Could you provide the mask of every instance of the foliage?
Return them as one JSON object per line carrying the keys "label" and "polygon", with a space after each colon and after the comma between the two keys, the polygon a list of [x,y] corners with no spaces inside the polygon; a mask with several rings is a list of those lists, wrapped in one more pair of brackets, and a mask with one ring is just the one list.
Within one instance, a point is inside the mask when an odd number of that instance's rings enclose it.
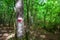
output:
{"label": "foliage", "polygon": [[[60,0],[24,0],[23,2],[24,6],[23,4],[24,8],[24,18],[25,24],[28,24],[29,23],[29,27],[32,29],[39,31],[39,33],[37,33],[36,31],[34,32],[31,31],[31,33],[34,33],[36,32],[36,34],[38,34],[41,32],[44,33],[39,29],[44,28],[45,29],[48,31],[53,32],[57,30],[57,29],[60,30],[59,27],[60,29]],[[13,24],[14,23],[16,19],[16,15],[14,11],[15,0],[0,0],[0,24]],[[24,38],[23,38],[24,40],[26,39]],[[43,31],[46,32],[45,30]],[[27,22],[28,20],[28,23]],[[31,25],[32,25],[32,26],[31,27]],[[42,29],[42,30],[43,30],[44,29]],[[28,36],[28,35],[27,34],[27,36]],[[35,36],[36,36],[37,35],[35,35]],[[34,38],[33,37],[33,39],[34,39]],[[38,38],[37,37],[37,39],[38,39]],[[40,27],[41,27],[41,28],[40,28]],[[34,35],[34,34],[33,34],[33,35]]]}
{"label": "foliage", "polygon": [[[59,29],[60,27],[59,25],[60,25],[60,1],[59,0],[29,0],[29,1],[24,0],[24,16],[25,16],[25,21],[27,19],[27,14],[29,14],[29,20],[30,22],[29,22],[31,24],[32,21],[33,21],[32,25],[34,25],[37,28],[38,26],[41,27],[52,32],[54,30],[56,31],[56,29]],[[33,20],[30,18],[33,17]],[[59,28],[58,27],[59,26]],[[32,21],[31,20],[32,20]]]}
{"label": "foliage", "polygon": [[[41,27],[53,28],[56,27],[52,25],[59,25],[60,23],[60,18],[59,20],[60,16],[60,0],[24,0],[23,4],[24,3],[23,7],[24,5],[24,18],[26,22],[27,18],[27,14],[29,17],[29,23],[33,25]],[[14,22],[16,14],[15,15],[13,8],[14,10],[14,4],[15,0],[0,0],[0,21],[1,23],[5,22],[3,23],[7,23],[11,22],[9,23]],[[1,22],[1,20],[2,20],[2,21]]]}
{"label": "foliage", "polygon": [[[0,15],[1,21],[0,19],[1,24],[2,22],[7,23],[9,23],[9,21],[12,22],[10,21],[14,19],[11,17],[14,17],[13,14],[15,15],[13,8],[14,8],[14,0],[0,0]],[[4,21],[1,22],[2,19]]]}

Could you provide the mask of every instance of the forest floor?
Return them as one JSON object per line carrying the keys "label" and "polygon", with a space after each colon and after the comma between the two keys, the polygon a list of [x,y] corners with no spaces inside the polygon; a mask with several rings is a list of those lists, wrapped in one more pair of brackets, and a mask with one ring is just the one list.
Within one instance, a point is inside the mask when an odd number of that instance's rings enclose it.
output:
{"label": "forest floor", "polygon": [[[29,31],[30,29],[29,33],[30,31],[29,38],[31,40],[60,40],[60,32],[56,31],[55,33],[49,32],[48,32],[44,29],[37,27],[38,28],[33,27],[35,28],[31,27],[30,27]],[[4,34],[7,33],[9,34],[14,32],[14,27],[0,27],[0,40],[2,40]],[[28,36],[28,35],[27,34],[27,36]]]}
{"label": "forest floor", "polygon": [[44,29],[37,27],[39,28],[33,28],[29,29],[32,30],[30,32],[30,36],[32,40],[60,40],[60,32],[58,32],[58,30],[53,33],[51,32],[49,32]]}
{"label": "forest floor", "polygon": [[14,28],[12,27],[6,27],[0,26],[0,40],[5,40],[6,37],[11,34],[14,33]]}

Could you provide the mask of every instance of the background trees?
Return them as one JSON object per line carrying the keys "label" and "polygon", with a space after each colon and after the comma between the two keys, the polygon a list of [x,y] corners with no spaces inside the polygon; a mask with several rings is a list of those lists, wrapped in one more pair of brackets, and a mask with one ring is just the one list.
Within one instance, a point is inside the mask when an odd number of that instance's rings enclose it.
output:
{"label": "background trees", "polygon": [[[60,23],[60,19],[58,18],[60,18],[59,14],[60,10],[59,12],[60,8],[59,0],[33,0],[35,1],[30,0],[28,3],[28,5],[25,3],[28,1],[25,0],[24,3],[24,12],[25,18],[26,20],[27,10],[29,14],[29,18],[33,17],[32,18],[34,19],[29,19],[31,22],[33,21],[33,24],[37,25],[41,25],[38,27],[43,27],[44,28],[45,27],[49,29],[50,28],[55,28],[54,24],[55,25],[59,25]],[[29,6],[28,7],[28,11],[26,7]],[[28,6],[26,6],[26,5],[27,5]],[[29,23],[30,23],[30,22],[29,21]],[[31,20],[32,20],[32,21],[31,21]]]}
{"label": "background trees", "polygon": [[[59,33],[60,31],[60,0],[27,0],[29,1],[25,0],[24,1],[24,17],[25,25],[28,23],[29,23],[29,27],[32,29],[33,29],[37,30],[37,28],[41,28],[47,30],[49,32],[54,32],[58,30]],[[14,1],[16,0],[0,0],[0,24],[9,24],[7,23],[13,24],[16,18],[16,15],[13,9],[14,9],[15,2]],[[28,15],[28,19],[27,17]],[[38,30],[38,31],[39,31],[40,30]],[[28,22],[27,22],[27,21],[28,21]]]}
{"label": "background trees", "polygon": [[[15,20],[15,16],[14,15],[16,14],[14,13],[14,0],[0,0],[0,23],[4,24],[13,23],[13,20]],[[14,18],[14,19],[13,19]]]}

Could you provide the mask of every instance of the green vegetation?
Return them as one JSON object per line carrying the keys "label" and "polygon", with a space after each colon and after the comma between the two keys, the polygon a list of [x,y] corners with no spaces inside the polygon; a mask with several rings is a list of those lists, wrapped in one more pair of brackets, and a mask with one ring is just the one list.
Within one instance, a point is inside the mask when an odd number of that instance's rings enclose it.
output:
{"label": "green vegetation", "polygon": [[[32,29],[36,30],[35,29],[37,30],[36,28],[41,28],[41,29],[45,29],[45,31],[52,32],[52,33],[55,33],[55,31],[57,31],[60,32],[60,0],[23,0],[24,5],[23,6],[24,6],[24,22],[25,22],[25,26],[27,24],[29,25],[29,27],[32,27]],[[10,25],[13,25],[13,23],[15,23],[15,20],[16,20],[16,15],[14,11],[15,0],[0,0],[0,24],[10,24]],[[29,29],[31,29],[29,28]],[[27,22],[28,21],[28,22]],[[29,24],[28,23],[29,23]],[[28,26],[27,26],[28,27]]]}
{"label": "green vegetation", "polygon": [[[60,1],[59,0],[35,0],[33,1],[33,0],[28,1],[28,3],[26,3],[27,1],[26,0],[24,1],[24,15],[25,15],[25,21],[27,16],[26,16],[27,13],[29,14],[29,20],[31,21],[29,23],[33,21],[33,24],[31,24],[37,26],[41,27],[45,29],[47,28],[49,30],[50,29],[56,30],[58,28],[58,26],[60,27],[59,25],[60,25],[60,19],[59,18],[60,18],[60,15],[59,14],[60,14]],[[33,17],[33,20],[31,19],[30,18]],[[28,5],[26,6],[26,5]],[[27,12],[28,11],[28,12]],[[31,20],[32,20],[32,21]]]}
{"label": "green vegetation", "polygon": [[9,24],[13,23],[13,20],[15,20],[15,16],[14,9],[14,0],[0,0],[0,24],[6,24],[11,23]]}

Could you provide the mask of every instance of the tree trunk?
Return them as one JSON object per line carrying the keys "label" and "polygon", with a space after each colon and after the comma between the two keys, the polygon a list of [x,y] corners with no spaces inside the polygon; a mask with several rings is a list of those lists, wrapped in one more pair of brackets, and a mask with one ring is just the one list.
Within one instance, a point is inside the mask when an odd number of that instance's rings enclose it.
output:
{"label": "tree trunk", "polygon": [[23,12],[23,0],[17,0],[15,5],[15,9],[14,7],[16,14],[16,30],[17,34],[16,32],[17,36],[18,37],[22,37],[24,33],[23,34],[24,30],[24,23]]}

